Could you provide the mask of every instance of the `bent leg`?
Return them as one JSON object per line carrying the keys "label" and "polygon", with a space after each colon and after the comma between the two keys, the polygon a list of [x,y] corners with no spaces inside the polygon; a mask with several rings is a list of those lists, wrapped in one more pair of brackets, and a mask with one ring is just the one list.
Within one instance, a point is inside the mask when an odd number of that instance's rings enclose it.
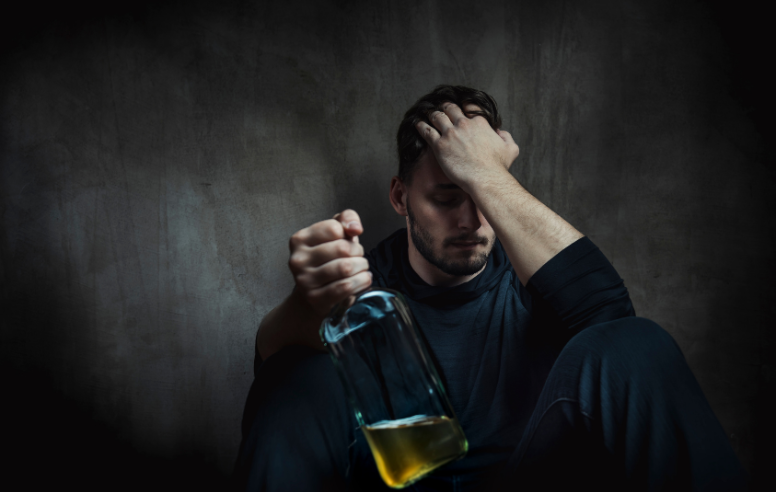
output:
{"label": "bent leg", "polygon": [[677,345],[667,332],[651,321],[640,318],[625,318],[587,328],[571,339],[555,362],[521,442],[510,460],[500,483],[504,489],[527,485],[548,488],[589,483],[605,489],[652,490],[739,490],[746,487],[746,476],[723,431]]}
{"label": "bent leg", "polygon": [[305,347],[293,346],[285,349],[269,358],[259,367],[247,401],[243,423],[243,439],[233,478],[235,489],[260,491],[345,490],[349,471],[351,445],[353,441],[355,424],[342,387],[329,356]]}

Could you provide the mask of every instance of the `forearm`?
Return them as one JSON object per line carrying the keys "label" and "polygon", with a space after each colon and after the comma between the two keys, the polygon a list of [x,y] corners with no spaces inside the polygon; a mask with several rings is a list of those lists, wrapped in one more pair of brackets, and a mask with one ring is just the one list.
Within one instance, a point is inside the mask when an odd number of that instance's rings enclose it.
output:
{"label": "forearm", "polygon": [[505,168],[502,172],[494,172],[486,177],[481,177],[470,189],[470,194],[480,210],[491,225],[499,238],[521,283],[526,286],[530,279],[540,268],[561,251],[583,236],[580,232],[524,189],[515,178]]}
{"label": "forearm", "polygon": [[256,339],[256,349],[263,360],[289,345],[304,345],[320,350],[325,350],[318,334],[318,330],[324,318],[315,313],[294,291],[280,304],[265,316],[259,327]]}

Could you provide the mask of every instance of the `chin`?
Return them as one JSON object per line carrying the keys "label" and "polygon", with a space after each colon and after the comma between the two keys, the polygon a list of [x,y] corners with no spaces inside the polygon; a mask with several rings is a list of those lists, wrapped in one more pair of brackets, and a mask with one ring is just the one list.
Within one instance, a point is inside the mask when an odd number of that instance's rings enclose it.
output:
{"label": "chin", "polygon": [[485,265],[487,261],[487,254],[474,254],[468,255],[470,259],[454,259],[447,257],[435,265],[446,274],[454,276],[467,276],[472,275],[480,271]]}

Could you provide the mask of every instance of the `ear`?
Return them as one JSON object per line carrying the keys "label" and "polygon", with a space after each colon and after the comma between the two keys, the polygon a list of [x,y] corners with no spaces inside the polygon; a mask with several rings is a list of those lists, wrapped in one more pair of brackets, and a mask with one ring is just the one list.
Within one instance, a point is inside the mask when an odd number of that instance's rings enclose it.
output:
{"label": "ear", "polygon": [[395,175],[390,182],[389,199],[393,207],[398,215],[407,216],[406,200],[407,196],[407,186]]}

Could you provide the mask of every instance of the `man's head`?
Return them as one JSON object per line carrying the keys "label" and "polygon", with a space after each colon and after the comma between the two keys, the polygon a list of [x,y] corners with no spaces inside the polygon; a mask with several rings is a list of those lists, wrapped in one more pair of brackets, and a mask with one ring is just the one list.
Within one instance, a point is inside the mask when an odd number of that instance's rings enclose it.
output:
{"label": "man's head", "polygon": [[405,183],[410,185],[414,169],[422,156],[428,148],[427,144],[415,127],[420,120],[430,124],[428,118],[429,114],[435,111],[442,111],[443,105],[452,102],[462,109],[468,117],[483,116],[494,130],[498,130],[502,123],[495,100],[489,95],[482,91],[461,86],[439,85],[432,92],[422,97],[406,112],[397,132],[397,145],[399,160],[399,166],[398,177]]}
{"label": "man's head", "polygon": [[397,137],[399,156],[399,175],[392,180],[390,197],[392,204],[398,213],[407,217],[407,224],[411,241],[410,247],[411,261],[414,248],[424,261],[419,262],[433,266],[425,273],[418,271],[425,280],[435,284],[456,283],[456,279],[473,276],[483,269],[495,241],[495,234],[491,226],[477,208],[469,195],[449,180],[415,127],[419,121],[428,121],[428,115],[435,110],[441,110],[444,104],[451,102],[459,106],[468,117],[483,116],[494,129],[499,129],[501,122],[495,101],[484,92],[457,86],[439,86],[431,93],[421,98],[406,114],[400,125]]}

